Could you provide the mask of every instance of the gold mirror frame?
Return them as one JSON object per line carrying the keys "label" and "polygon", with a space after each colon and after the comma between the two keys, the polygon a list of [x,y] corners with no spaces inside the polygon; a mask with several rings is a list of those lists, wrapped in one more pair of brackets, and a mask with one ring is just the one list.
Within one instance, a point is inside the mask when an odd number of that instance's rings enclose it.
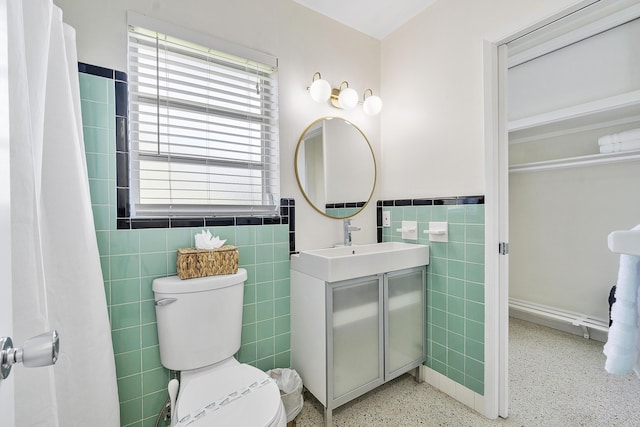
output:
{"label": "gold mirror frame", "polygon": [[[377,183],[377,165],[373,149],[369,140],[362,130],[357,126],[351,122],[341,117],[333,116],[327,116],[316,119],[304,129],[297,143],[294,158],[294,164],[296,179],[299,187],[305,199],[314,210],[326,217],[336,219],[346,219],[352,217],[363,211],[370,202],[372,197]],[[301,146],[309,130],[319,123],[326,120],[339,120],[352,127],[362,136],[369,150],[373,164],[373,181],[371,186],[371,190],[363,206],[359,207],[357,211],[350,215],[340,216],[329,215],[326,211],[316,205],[309,197],[304,187],[300,177],[300,173],[298,165],[298,158]]]}

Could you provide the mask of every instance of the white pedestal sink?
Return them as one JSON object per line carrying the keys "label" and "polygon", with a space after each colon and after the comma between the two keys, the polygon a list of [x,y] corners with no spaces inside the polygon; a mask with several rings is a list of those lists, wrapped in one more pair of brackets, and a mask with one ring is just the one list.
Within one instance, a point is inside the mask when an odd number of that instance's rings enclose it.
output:
{"label": "white pedestal sink", "polygon": [[425,265],[429,264],[429,249],[428,245],[423,245],[400,242],[386,242],[374,244],[347,246],[303,251],[291,256],[291,268],[327,282],[333,282]]}

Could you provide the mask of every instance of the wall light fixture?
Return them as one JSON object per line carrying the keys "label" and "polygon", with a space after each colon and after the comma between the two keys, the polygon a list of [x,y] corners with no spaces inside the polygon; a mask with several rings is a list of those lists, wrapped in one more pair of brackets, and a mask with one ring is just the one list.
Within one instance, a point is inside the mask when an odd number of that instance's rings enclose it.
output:
{"label": "wall light fixture", "polygon": [[[363,109],[366,115],[375,115],[379,114],[382,109],[383,104],[381,98],[375,95],[373,95],[373,91],[370,89],[366,89],[363,95]],[[366,97],[368,91],[370,95]]]}
{"label": "wall light fixture", "polygon": [[330,84],[326,80],[322,79],[320,72],[316,72],[312,78],[312,85],[308,88],[311,97],[314,101],[319,103],[326,102],[331,96],[332,89]]}
{"label": "wall light fixture", "polygon": [[363,107],[363,111],[368,115],[375,115],[379,114],[382,108],[382,101],[380,97],[373,95],[372,89],[366,89],[363,95],[362,102],[359,102],[359,98],[357,93],[354,89],[350,88],[348,81],[343,81],[338,88],[332,88],[330,83],[322,78],[320,72],[315,72],[312,78],[312,84],[307,88],[312,99],[316,102],[320,103],[330,101],[334,107],[346,110],[350,110],[356,107],[360,103]]}

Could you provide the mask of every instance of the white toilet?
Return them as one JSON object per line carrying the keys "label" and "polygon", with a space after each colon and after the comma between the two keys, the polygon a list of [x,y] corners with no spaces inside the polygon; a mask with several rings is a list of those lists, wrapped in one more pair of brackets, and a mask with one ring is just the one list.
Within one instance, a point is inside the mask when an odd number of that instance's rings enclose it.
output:
{"label": "white toilet", "polygon": [[247,274],[246,270],[240,268],[236,274],[181,280],[177,275],[153,280],[161,361],[167,369],[182,371],[175,413],[174,424],[179,427],[190,425],[194,427],[221,426],[273,427],[286,425],[286,413],[283,407],[278,386],[266,373],[252,366],[239,363],[234,357],[241,344],[243,289]]}

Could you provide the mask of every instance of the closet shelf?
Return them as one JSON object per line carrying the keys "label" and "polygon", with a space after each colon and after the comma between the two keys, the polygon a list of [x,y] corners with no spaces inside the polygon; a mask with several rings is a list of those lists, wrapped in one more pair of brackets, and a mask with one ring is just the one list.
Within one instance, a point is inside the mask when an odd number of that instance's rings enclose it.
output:
{"label": "closet shelf", "polygon": [[629,123],[640,120],[640,89],[622,94],[545,113],[510,121],[508,127],[510,143],[521,142],[547,135],[558,135],[579,132],[579,131],[596,129],[607,126]]}
{"label": "closet shelf", "polygon": [[640,150],[620,152],[613,153],[597,154],[559,159],[535,162],[509,165],[509,173],[517,173],[530,172],[588,166],[599,165],[640,160]]}

